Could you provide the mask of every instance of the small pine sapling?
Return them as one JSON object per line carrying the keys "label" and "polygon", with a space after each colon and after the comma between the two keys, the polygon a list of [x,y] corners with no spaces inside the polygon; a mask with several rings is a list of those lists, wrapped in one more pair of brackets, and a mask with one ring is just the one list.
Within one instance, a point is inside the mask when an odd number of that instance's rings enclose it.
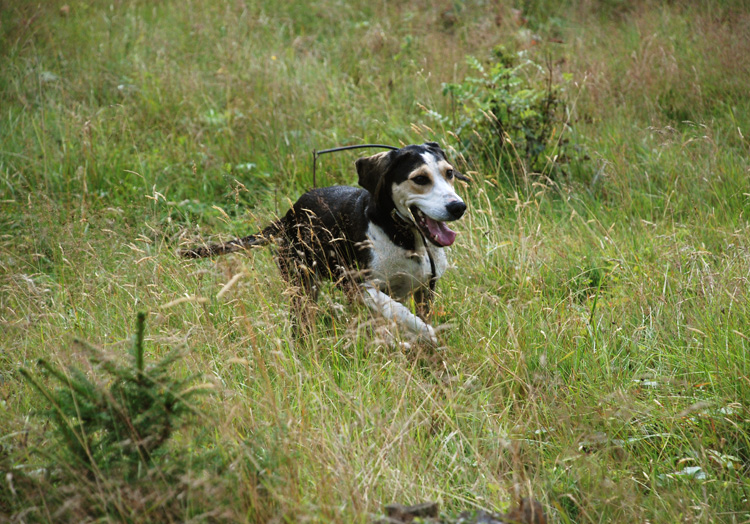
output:
{"label": "small pine sapling", "polygon": [[136,333],[133,338],[132,360],[127,363],[121,363],[85,341],[76,340],[88,353],[99,375],[91,378],[79,369],[70,366],[66,372],[43,359],[37,362],[44,373],[61,384],[55,389],[48,388],[28,370],[20,369],[21,373],[46,400],[49,406],[48,413],[65,447],[79,464],[86,466],[92,472],[126,466],[132,472],[137,471],[139,465],[150,465],[157,450],[165,443],[187,414],[196,412],[190,400],[205,388],[188,386],[195,380],[195,375],[179,378],[169,370],[180,354],[173,350],[152,366],[144,366],[144,336],[146,313],[140,311],[137,316]]}

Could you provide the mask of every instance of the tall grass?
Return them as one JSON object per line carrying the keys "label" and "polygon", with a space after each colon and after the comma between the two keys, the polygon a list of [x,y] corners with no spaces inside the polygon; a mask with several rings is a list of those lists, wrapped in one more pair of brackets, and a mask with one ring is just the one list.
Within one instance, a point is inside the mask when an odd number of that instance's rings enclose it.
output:
{"label": "tall grass", "polygon": [[[367,522],[386,503],[439,499],[448,513],[477,506],[503,511],[516,495],[533,495],[561,522],[746,522],[750,457],[748,329],[748,149],[750,14],[742,2],[526,2],[521,5],[478,2],[209,2],[189,0],[181,2],[46,3],[4,2],[0,11],[0,398],[0,513],[12,519],[49,521],[94,519]],[[466,55],[486,57],[497,43],[572,76],[570,122],[591,160],[555,185],[516,184],[494,164],[467,157],[458,161],[474,182],[459,189],[470,205],[451,256],[454,266],[439,284],[435,321],[444,325],[441,349],[394,349],[381,343],[365,311],[332,289],[323,294],[314,338],[294,341],[285,292],[269,251],[194,263],[175,258],[177,245],[198,239],[252,232],[283,211],[311,182],[311,150],[350,143],[448,141],[452,130],[435,124],[423,109],[449,115],[452,101],[442,95],[442,83],[463,81]],[[43,357],[64,367],[91,368],[69,341],[83,337],[116,354],[128,351],[131,318],[149,308],[148,360],[182,347],[186,355],[175,367],[184,377],[200,371],[217,393],[198,402],[204,418],[172,435],[160,460],[138,478],[90,477],[55,459],[58,442],[40,413],[44,404],[18,372]],[[319,182],[353,184],[353,155],[321,158]]]}

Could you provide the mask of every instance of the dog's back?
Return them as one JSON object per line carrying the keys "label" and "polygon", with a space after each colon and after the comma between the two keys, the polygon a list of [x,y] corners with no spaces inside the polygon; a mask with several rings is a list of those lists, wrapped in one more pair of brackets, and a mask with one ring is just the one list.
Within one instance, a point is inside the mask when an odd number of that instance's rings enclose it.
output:
{"label": "dog's back", "polygon": [[367,242],[367,232],[368,224],[365,218],[365,211],[369,203],[371,196],[366,190],[348,186],[335,186],[314,189],[302,195],[299,199],[279,222],[279,259],[302,259],[308,269],[325,278],[338,279],[342,270],[349,271],[366,268],[371,257]]}

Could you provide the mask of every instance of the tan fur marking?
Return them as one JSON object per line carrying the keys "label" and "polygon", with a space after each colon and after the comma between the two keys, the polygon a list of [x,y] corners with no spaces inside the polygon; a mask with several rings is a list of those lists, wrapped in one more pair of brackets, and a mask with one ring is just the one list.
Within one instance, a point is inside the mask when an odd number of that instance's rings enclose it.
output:
{"label": "tan fur marking", "polygon": [[453,186],[456,177],[448,178],[446,173],[450,170],[454,170],[453,166],[447,162],[442,160],[438,163],[438,167],[443,178],[447,181]]}
{"label": "tan fur marking", "polygon": [[[413,184],[412,193],[419,194],[425,194],[431,191],[434,181],[432,175],[426,166],[422,166],[414,171],[410,174],[409,179]],[[430,179],[430,183],[428,184],[421,185],[413,181],[413,179],[418,176],[425,176]]]}

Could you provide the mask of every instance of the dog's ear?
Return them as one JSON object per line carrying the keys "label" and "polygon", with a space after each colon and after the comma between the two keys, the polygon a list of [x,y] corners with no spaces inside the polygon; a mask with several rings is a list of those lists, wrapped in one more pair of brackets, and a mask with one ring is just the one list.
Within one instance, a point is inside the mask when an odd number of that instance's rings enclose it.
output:
{"label": "dog's ear", "polygon": [[440,146],[437,142],[426,142],[422,145],[432,152],[436,154],[440,157],[446,160],[446,156],[444,152]]}
{"label": "dog's ear", "polygon": [[471,182],[471,179],[467,176],[455,170],[454,171],[454,176],[455,178],[464,182]]}
{"label": "dog's ear", "polygon": [[358,184],[375,196],[379,185],[383,177],[390,167],[392,155],[390,151],[383,152],[367,157],[359,158],[355,163],[358,174]]}

